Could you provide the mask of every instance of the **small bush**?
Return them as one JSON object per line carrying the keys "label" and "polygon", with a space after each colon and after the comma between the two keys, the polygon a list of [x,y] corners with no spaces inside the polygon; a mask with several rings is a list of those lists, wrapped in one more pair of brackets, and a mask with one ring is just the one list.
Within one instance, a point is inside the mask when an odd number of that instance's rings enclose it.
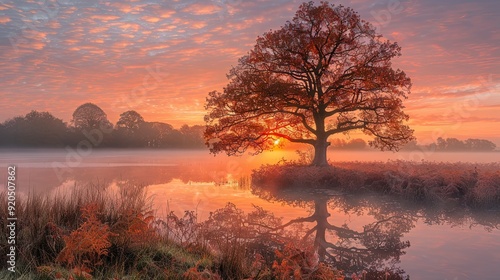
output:
{"label": "small bush", "polygon": [[87,273],[92,271],[94,267],[104,264],[102,258],[108,255],[108,250],[111,246],[110,237],[116,235],[110,231],[109,225],[104,224],[97,218],[98,208],[98,204],[88,204],[82,208],[82,217],[84,220],[83,224],[69,235],[63,237],[65,244],[65,246],[56,258],[56,262],[66,264],[70,267],[73,267]]}

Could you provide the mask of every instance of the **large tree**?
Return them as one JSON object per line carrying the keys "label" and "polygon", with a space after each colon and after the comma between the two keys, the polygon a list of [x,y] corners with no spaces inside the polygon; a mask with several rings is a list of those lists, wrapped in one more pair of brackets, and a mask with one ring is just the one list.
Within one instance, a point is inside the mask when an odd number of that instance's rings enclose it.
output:
{"label": "large tree", "polygon": [[410,92],[411,81],[402,70],[392,68],[391,59],[400,55],[400,47],[395,43],[383,39],[371,24],[360,19],[359,15],[350,8],[335,6],[322,1],[319,7],[310,2],[301,5],[294,18],[278,30],[268,32],[258,38],[254,48],[239,60],[239,64],[231,69],[228,77],[230,81],[222,92],[214,91],[209,93],[206,106],[209,113],[204,117],[207,124],[205,135],[206,141],[212,153],[225,152],[229,155],[240,154],[250,149],[257,153],[272,147],[279,137],[289,141],[313,145],[315,149],[314,165],[327,165],[328,139],[331,135],[359,130],[373,137],[369,144],[380,149],[397,150],[399,146],[413,139],[412,130],[403,123],[409,119],[403,111],[403,101]]}
{"label": "large tree", "polygon": [[133,133],[139,130],[140,126],[144,124],[145,123],[144,119],[140,114],[133,110],[130,110],[125,112],[121,114],[116,126],[119,129],[124,129],[128,131]]}
{"label": "large tree", "polygon": [[86,103],[81,105],[74,111],[73,115],[72,123],[75,128],[82,129],[96,129],[107,128],[112,127],[112,125],[107,118],[107,114],[98,106],[92,103]]}
{"label": "large tree", "polygon": [[129,110],[121,114],[119,119],[116,124],[115,129],[113,132],[114,140],[114,144],[118,146],[127,147],[142,147],[146,146],[147,141],[145,138],[145,131],[147,130],[146,123],[141,115],[137,112],[133,110]]}

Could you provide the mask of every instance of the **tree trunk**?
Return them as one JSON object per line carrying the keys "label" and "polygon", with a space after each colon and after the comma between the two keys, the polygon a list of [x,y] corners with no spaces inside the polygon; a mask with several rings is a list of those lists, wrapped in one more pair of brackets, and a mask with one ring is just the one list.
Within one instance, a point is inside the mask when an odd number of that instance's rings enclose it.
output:
{"label": "tree trunk", "polygon": [[317,229],[314,243],[317,250],[320,261],[325,261],[327,255],[326,244],[326,232],[328,225],[328,220],[327,220],[330,215],[328,211],[327,205],[328,199],[322,198],[315,201],[315,211],[313,215],[316,219],[317,225]]}
{"label": "tree trunk", "polygon": [[315,152],[314,158],[312,164],[310,165],[317,166],[328,166],[327,157],[327,149],[330,144],[330,143],[326,141],[326,138],[322,138],[318,137],[318,139],[314,146]]}
{"label": "tree trunk", "polygon": [[314,145],[315,151],[315,155],[313,161],[311,165],[314,166],[328,166],[327,157],[327,149],[330,144],[331,143],[327,142],[328,137],[325,130],[325,122],[324,107],[322,110],[320,107],[320,112],[314,115],[315,125],[316,123],[316,140]]}

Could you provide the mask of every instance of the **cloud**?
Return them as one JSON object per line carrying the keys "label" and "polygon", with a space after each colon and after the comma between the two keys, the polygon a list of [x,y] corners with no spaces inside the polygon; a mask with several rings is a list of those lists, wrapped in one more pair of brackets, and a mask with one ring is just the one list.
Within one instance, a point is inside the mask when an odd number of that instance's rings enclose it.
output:
{"label": "cloud", "polygon": [[190,5],[183,9],[183,12],[186,12],[195,15],[209,15],[214,14],[221,10],[221,8],[215,5],[211,4],[203,4],[198,3]]}
{"label": "cloud", "polygon": [[158,16],[159,16],[166,19],[166,18],[170,18],[171,17],[175,14],[177,13],[173,10],[161,10],[157,12]]}
{"label": "cloud", "polygon": [[92,15],[90,18],[94,20],[98,20],[104,22],[106,22],[116,20],[120,18],[120,16],[114,15]]}
{"label": "cloud", "polygon": [[[78,105],[93,99],[115,120],[125,109],[136,109],[149,120],[167,121],[175,125],[203,123],[205,97],[209,91],[222,89],[227,83],[226,74],[233,65],[254,46],[256,37],[268,31],[279,29],[287,20],[291,20],[302,0],[251,1],[244,0],[232,1],[161,1],[153,0],[117,1],[57,1],[52,13],[44,12],[43,1],[24,1],[4,0],[0,5],[0,58],[3,62],[0,68],[0,99],[9,101],[0,103],[0,121],[33,110],[48,110],[67,121]],[[413,80],[412,94],[405,102],[414,126],[423,130],[451,124],[445,117],[436,116],[436,111],[441,112],[470,98],[479,97],[475,111],[464,125],[468,128],[469,123],[491,123],[498,119],[498,76],[485,84],[482,78],[499,72],[500,51],[498,27],[500,20],[494,11],[500,10],[499,1],[414,1],[401,1],[403,9],[400,13],[390,13],[390,20],[379,28],[383,35],[401,46],[403,55],[394,61],[394,65],[407,73]],[[378,1],[376,6],[367,0],[342,0],[337,3],[353,7],[367,21],[377,23],[375,16],[382,11],[388,11],[387,1]],[[134,98],[132,92],[143,85],[145,77],[159,64],[167,77],[148,89],[145,94]],[[121,103],[115,107],[117,99]]]}
{"label": "cloud", "polygon": [[116,8],[119,11],[123,13],[130,13],[134,11],[138,11],[140,8],[135,7],[130,4],[126,3],[118,2],[112,2],[114,3],[109,3],[109,6]]}
{"label": "cloud", "polygon": [[161,18],[150,16],[143,16],[142,19],[147,22],[152,23],[156,23],[160,21],[161,19]]}
{"label": "cloud", "polygon": [[9,22],[12,20],[7,16],[0,16],[0,24],[4,24]]}
{"label": "cloud", "polygon": [[96,26],[98,27],[94,27],[89,30],[88,29],[89,34],[103,33],[104,32],[108,30],[108,27],[106,26]]}

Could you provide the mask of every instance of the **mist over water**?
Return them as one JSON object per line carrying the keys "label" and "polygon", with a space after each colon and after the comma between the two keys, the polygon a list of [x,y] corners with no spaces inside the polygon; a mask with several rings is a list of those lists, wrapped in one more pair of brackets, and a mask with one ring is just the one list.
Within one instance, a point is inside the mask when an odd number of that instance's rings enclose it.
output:
{"label": "mist over water", "polygon": [[[491,279],[500,273],[500,269],[496,264],[500,263],[500,242],[499,215],[493,213],[478,216],[463,212],[446,213],[426,211],[396,201],[346,197],[340,200],[339,196],[329,192],[313,194],[307,193],[289,197],[276,197],[257,192],[250,187],[249,177],[252,171],[263,164],[273,164],[283,160],[293,160],[299,158],[295,152],[278,150],[255,156],[229,157],[222,155],[215,157],[204,151],[167,150],[93,150],[85,156],[71,150],[48,149],[30,150],[1,150],[0,166],[4,171],[0,176],[0,186],[4,187],[7,165],[14,164],[18,167],[18,190],[22,196],[30,192],[41,194],[71,193],[75,185],[83,186],[89,183],[101,185],[111,193],[130,184],[146,185],[160,216],[172,211],[180,214],[188,210],[196,210],[201,219],[206,219],[212,211],[224,207],[229,201],[247,213],[254,209],[254,205],[262,207],[285,221],[308,216],[323,202],[329,215],[328,222],[339,227],[345,225],[354,230],[359,230],[383,217],[403,216],[409,219],[407,227],[394,229],[401,232],[400,240],[411,244],[400,257],[401,262],[395,264],[407,272],[412,279]],[[500,153],[434,153],[412,152],[339,151],[331,150],[328,155],[332,162],[357,161],[411,160],[416,161],[490,163],[500,161]],[[331,242],[336,240],[335,233],[327,235]]]}

